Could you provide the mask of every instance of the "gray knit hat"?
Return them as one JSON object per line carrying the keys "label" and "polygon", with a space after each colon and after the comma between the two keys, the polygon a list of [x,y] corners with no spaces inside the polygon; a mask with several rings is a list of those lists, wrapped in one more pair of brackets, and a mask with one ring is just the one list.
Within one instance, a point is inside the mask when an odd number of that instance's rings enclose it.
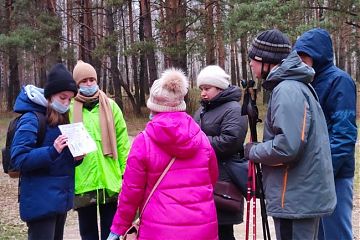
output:
{"label": "gray knit hat", "polygon": [[287,36],[280,31],[276,29],[271,29],[273,30],[268,30],[260,33],[253,41],[249,51],[248,56],[251,59],[262,62],[267,63],[273,64],[277,64],[287,57],[291,50],[291,44]]}

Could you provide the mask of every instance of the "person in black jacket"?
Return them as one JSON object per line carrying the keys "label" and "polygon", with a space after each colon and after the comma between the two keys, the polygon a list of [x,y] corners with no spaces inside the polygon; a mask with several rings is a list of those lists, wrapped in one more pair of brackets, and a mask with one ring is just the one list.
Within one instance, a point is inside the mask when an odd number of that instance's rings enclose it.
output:
{"label": "person in black jacket", "polygon": [[[230,85],[229,81],[230,77],[222,68],[216,65],[211,65],[204,68],[199,74],[197,78],[197,85],[201,91],[201,106],[194,115],[195,119],[207,136],[217,156],[219,169],[219,180],[224,181],[230,181],[230,178],[224,168],[223,163],[230,160],[243,157],[243,146],[247,131],[247,118],[241,115],[241,107],[239,102],[241,98],[241,91],[239,87]],[[217,208],[219,240],[235,240],[234,234],[233,225],[243,222],[243,211],[235,212],[224,211]],[[243,201],[242,208],[243,209]]]}

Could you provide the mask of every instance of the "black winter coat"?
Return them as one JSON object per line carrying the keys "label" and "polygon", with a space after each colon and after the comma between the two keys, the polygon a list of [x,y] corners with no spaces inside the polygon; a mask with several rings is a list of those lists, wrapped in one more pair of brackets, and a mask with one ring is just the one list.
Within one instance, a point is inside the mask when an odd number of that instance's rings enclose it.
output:
{"label": "black winter coat", "polygon": [[[231,86],[222,92],[221,92],[210,101],[201,101],[201,106],[195,113],[194,118],[208,137],[211,144],[217,156],[219,169],[219,180],[231,181],[223,166],[222,163],[229,160],[243,157],[243,146],[247,132],[247,116],[241,116],[241,107],[239,103],[241,96],[241,90],[236,86]],[[217,211],[218,217],[218,221],[220,225],[227,224],[237,224],[243,222],[243,211],[237,213],[221,211]]]}

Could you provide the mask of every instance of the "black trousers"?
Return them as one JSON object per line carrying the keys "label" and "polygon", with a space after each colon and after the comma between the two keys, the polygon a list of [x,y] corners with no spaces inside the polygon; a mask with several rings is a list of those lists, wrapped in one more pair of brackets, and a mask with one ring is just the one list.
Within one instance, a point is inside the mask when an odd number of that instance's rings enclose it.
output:
{"label": "black trousers", "polygon": [[30,221],[26,223],[28,227],[28,240],[61,240],[63,239],[64,227],[66,219],[67,214],[63,214],[58,214],[54,216],[49,217],[33,221]]}
{"label": "black trousers", "polygon": [[304,240],[302,239],[310,240],[314,240],[318,239],[319,217],[314,218],[296,219],[273,218],[274,222],[276,236],[277,240]]}
{"label": "black trousers", "polygon": [[235,240],[234,233],[233,225],[231,224],[227,225],[218,225],[218,230],[219,240]]}
{"label": "black trousers", "polygon": [[[99,240],[99,233],[97,217],[97,205],[93,205],[87,207],[79,208],[77,209],[78,213],[79,225],[80,233],[82,240]],[[110,232],[110,229],[112,222],[114,216],[117,208],[117,202],[110,202],[112,203],[100,204],[99,206],[100,220],[101,240],[106,240]]]}

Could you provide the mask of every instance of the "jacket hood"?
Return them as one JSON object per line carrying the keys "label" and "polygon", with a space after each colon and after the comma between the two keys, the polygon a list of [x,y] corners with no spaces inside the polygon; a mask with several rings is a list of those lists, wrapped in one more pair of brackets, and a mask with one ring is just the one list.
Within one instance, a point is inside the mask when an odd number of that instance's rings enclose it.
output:
{"label": "jacket hood", "polygon": [[221,92],[219,94],[209,101],[201,101],[201,105],[206,109],[214,108],[227,102],[234,101],[239,102],[241,98],[241,93],[242,95],[240,88],[237,86],[232,85],[228,87],[228,88]]}
{"label": "jacket hood", "polygon": [[14,106],[14,111],[18,113],[23,113],[33,111],[44,113],[46,112],[46,108],[48,103],[44,96],[44,90],[40,88],[38,88],[32,85],[23,86],[19,94],[16,99]]}
{"label": "jacket hood", "polygon": [[298,53],[302,52],[308,55],[312,58],[313,62],[313,67],[317,74],[328,68],[330,66],[334,65],[333,60],[333,56],[332,41],[329,34],[325,29],[316,28],[306,32],[302,35],[300,37],[295,43],[294,48]]}
{"label": "jacket hood", "polygon": [[145,130],[154,143],[171,156],[174,156],[180,158],[188,158],[194,155],[198,150],[201,144],[201,132],[200,128],[192,118],[185,112],[168,112],[164,113],[159,113],[155,114],[151,121],[146,126]]}
{"label": "jacket hood", "polygon": [[291,80],[305,83],[306,84],[312,82],[315,73],[313,68],[303,63],[301,59],[296,52],[297,51],[292,51],[287,58],[283,60],[281,64],[277,66],[272,69],[263,85],[264,88],[271,91],[282,81],[287,80]]}

